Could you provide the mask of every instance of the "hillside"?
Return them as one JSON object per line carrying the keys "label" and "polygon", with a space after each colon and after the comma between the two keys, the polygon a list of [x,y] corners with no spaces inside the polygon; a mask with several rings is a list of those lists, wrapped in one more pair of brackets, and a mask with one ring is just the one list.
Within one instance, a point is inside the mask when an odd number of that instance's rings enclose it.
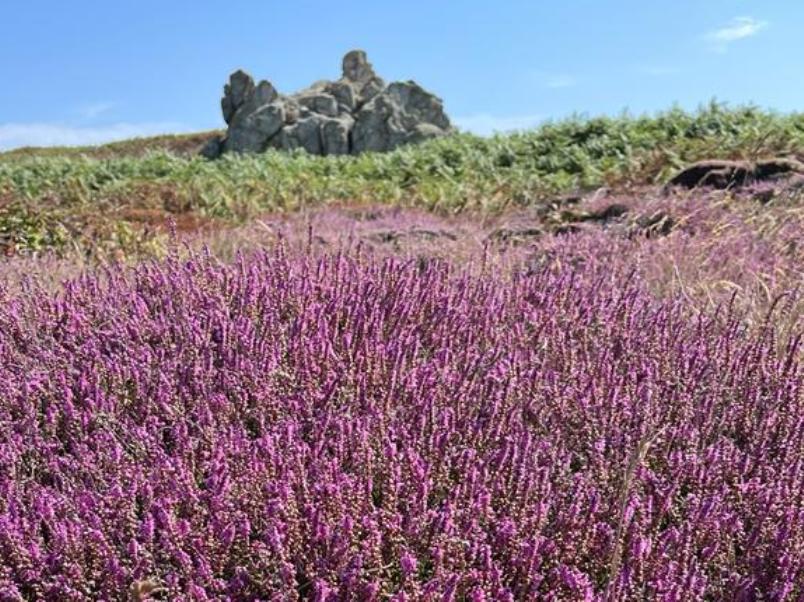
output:
{"label": "hillside", "polygon": [[211,131],[186,134],[170,134],[146,137],[142,137],[93,146],[63,147],[22,147],[0,153],[0,161],[15,161],[34,158],[61,157],[83,157],[95,159],[107,159],[127,157],[140,157],[149,153],[163,151],[180,157],[191,157],[197,155],[209,139],[222,133],[216,129]]}
{"label": "hillside", "polygon": [[638,190],[661,183],[686,163],[705,158],[751,158],[804,153],[804,114],[773,114],[753,107],[729,108],[713,103],[692,114],[676,109],[653,116],[584,118],[579,117],[546,124],[531,131],[485,138],[463,133],[386,153],[367,153],[354,157],[314,157],[299,151],[288,153],[273,151],[260,155],[232,155],[213,162],[198,156],[198,151],[213,133],[139,139],[90,148],[22,149],[0,154],[0,244],[17,252],[80,247],[91,252],[121,249],[127,252],[143,252],[171,215],[181,230],[193,230],[203,226],[228,227],[263,213],[326,205],[387,204],[417,207],[447,215],[468,211],[491,214],[543,205],[567,194],[580,194],[604,186],[617,191]]}
{"label": "hillside", "polygon": [[698,159],[748,159],[755,174],[763,158],[798,158],[804,151],[804,116],[711,105],[693,114],[675,110],[651,117],[577,118],[490,139],[460,134],[383,154],[318,158],[298,152],[203,159],[196,152],[210,134],[137,140],[84,149],[24,149],[0,155],[0,473],[0,600],[431,600],[724,600],[798,600],[804,596],[804,295],[804,176],[794,175],[708,187],[663,186],[679,169]]}

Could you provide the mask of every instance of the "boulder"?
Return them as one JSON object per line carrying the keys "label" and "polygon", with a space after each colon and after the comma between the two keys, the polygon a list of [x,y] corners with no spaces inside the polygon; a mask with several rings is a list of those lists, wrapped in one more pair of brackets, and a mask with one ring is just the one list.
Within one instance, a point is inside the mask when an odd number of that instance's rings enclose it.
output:
{"label": "boulder", "polygon": [[354,50],[349,52],[343,57],[342,64],[342,71],[344,79],[351,82],[361,83],[365,83],[377,77],[372,66],[368,61],[366,53],[361,50]]}
{"label": "boulder", "polygon": [[278,97],[278,93],[271,83],[264,80],[251,89],[244,98],[242,102],[236,109],[230,119],[229,126],[235,126],[247,120],[250,116],[275,102]]}
{"label": "boulder", "polygon": [[401,109],[404,125],[412,127],[419,124],[431,125],[443,130],[450,129],[450,122],[444,112],[441,99],[425,90],[413,81],[391,83],[386,93],[394,105]]}
{"label": "boulder", "polygon": [[274,136],[283,126],[285,122],[284,111],[283,105],[274,103],[262,106],[253,113],[248,116],[244,123],[250,128],[258,131],[265,135],[266,140]]}
{"label": "boulder", "polygon": [[290,150],[302,148],[309,153],[318,155],[323,154],[321,141],[320,126],[319,120],[313,117],[306,117],[300,119],[291,125],[285,126],[273,140],[272,147],[284,150]]}
{"label": "boulder", "polygon": [[217,135],[210,138],[203,147],[200,152],[200,155],[208,159],[213,159],[219,156],[223,151],[223,146],[224,140],[222,136]]}
{"label": "boulder", "polygon": [[352,136],[353,152],[358,153],[366,151],[384,152],[406,143],[417,143],[427,139],[445,135],[451,128],[440,99],[426,91],[413,81],[392,83],[385,91],[375,97],[358,112]]}
{"label": "boulder", "polygon": [[668,186],[678,186],[690,189],[701,186],[705,186],[722,189],[735,185],[741,185],[745,183],[750,173],[750,167],[747,162],[718,160],[700,161],[689,166],[677,174],[668,182]]}
{"label": "boulder", "polygon": [[221,101],[221,105],[224,119],[227,124],[229,124],[236,111],[244,104],[246,98],[252,95],[255,87],[253,78],[242,70],[238,70],[230,75],[229,83],[224,86],[224,95]]}
{"label": "boulder", "polygon": [[286,98],[283,103],[285,118],[285,125],[291,125],[297,122],[302,116],[302,107],[295,98]]}
{"label": "boulder", "polygon": [[230,128],[224,141],[221,147],[222,152],[256,153],[265,150],[267,139],[262,133],[256,130],[245,128]]}
{"label": "boulder", "polygon": [[311,112],[330,117],[337,117],[339,113],[339,109],[338,102],[334,96],[323,93],[314,93],[304,96],[300,96],[296,99],[299,105],[308,108]]}
{"label": "boulder", "polygon": [[322,153],[325,155],[340,155],[349,154],[350,150],[350,134],[355,120],[348,115],[345,115],[340,117],[322,121],[320,126],[321,132]]}
{"label": "boulder", "polygon": [[204,156],[212,158],[224,152],[256,153],[271,148],[286,150],[301,148],[312,154],[340,155],[372,151],[387,151],[403,144],[417,143],[452,132],[452,127],[440,99],[412,81],[387,84],[375,72],[364,51],[354,50],[345,55],[342,62],[342,77],[335,81],[319,81],[304,90],[288,96],[280,95],[270,82],[263,80],[256,84],[251,76],[241,70],[234,72],[225,86],[221,105],[224,119],[228,126],[226,138],[204,148]]}
{"label": "boulder", "polygon": [[667,186],[672,187],[676,186],[690,189],[698,187],[709,187],[717,189],[738,188],[758,182],[769,181],[787,178],[800,174],[804,174],[804,164],[794,159],[786,158],[776,158],[758,161],[754,163],[746,161],[712,160],[699,161],[688,166],[670,179]]}
{"label": "boulder", "polygon": [[336,99],[339,107],[339,112],[344,113],[353,113],[357,108],[358,94],[356,89],[352,84],[347,81],[339,81],[335,82],[331,82],[324,91]]}
{"label": "boulder", "polygon": [[361,50],[353,50],[345,55],[342,62],[342,77],[341,81],[351,84],[354,88],[356,92],[356,103],[358,108],[373,98],[385,88],[385,82],[375,72],[368,60],[365,52]]}
{"label": "boulder", "polygon": [[258,107],[254,112],[241,114],[239,110],[229,128],[222,151],[255,152],[260,152],[265,150],[268,141],[278,133],[284,125],[285,121],[283,104],[271,103]]}
{"label": "boulder", "polygon": [[755,164],[754,171],[755,178],[760,181],[766,181],[804,174],[804,164],[796,159],[786,158],[776,158],[767,160],[759,161]]}

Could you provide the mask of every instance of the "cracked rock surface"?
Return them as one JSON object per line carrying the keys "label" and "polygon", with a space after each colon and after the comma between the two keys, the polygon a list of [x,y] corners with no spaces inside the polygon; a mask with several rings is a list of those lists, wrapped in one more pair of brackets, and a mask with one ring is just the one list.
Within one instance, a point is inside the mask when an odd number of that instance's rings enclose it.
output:
{"label": "cracked rock surface", "polygon": [[256,153],[272,148],[287,150],[302,148],[311,154],[324,155],[357,154],[366,151],[385,152],[404,144],[410,144],[445,135],[453,131],[441,99],[412,81],[387,83],[376,74],[364,51],[355,49],[344,56],[342,63],[342,77],[335,81],[320,81],[293,95],[280,95],[270,82],[263,80],[257,83],[243,70],[234,71],[225,87],[221,107],[228,129],[224,137],[211,140],[202,153],[212,159],[225,152]]}

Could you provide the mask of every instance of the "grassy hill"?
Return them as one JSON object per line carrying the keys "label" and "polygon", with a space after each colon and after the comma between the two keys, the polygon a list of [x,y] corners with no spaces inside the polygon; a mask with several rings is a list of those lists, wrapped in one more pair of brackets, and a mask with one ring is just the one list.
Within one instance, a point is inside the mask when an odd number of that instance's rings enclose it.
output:
{"label": "grassy hill", "polygon": [[22,147],[0,153],[0,161],[12,161],[33,158],[60,157],[84,157],[96,159],[108,159],[126,157],[136,157],[157,151],[163,151],[180,156],[190,157],[198,154],[209,139],[222,133],[218,129],[204,132],[185,134],[171,134],[137,138],[93,146],[63,147]]}
{"label": "grassy hill", "polygon": [[527,132],[483,138],[465,133],[384,154],[366,154],[355,157],[313,157],[302,152],[286,154],[275,151],[256,156],[229,156],[210,162],[197,154],[212,133],[139,139],[90,148],[21,149],[0,154],[0,243],[20,249],[60,248],[67,244],[94,247],[136,246],[143,242],[143,228],[163,225],[168,214],[176,217],[181,228],[195,228],[204,223],[237,223],[264,212],[293,210],[322,204],[391,203],[446,213],[469,211],[499,212],[509,208],[534,206],[558,195],[605,186],[623,189],[659,184],[684,164],[704,158],[752,158],[804,153],[804,114],[778,114],[751,107],[731,108],[713,102],[693,113],[673,109],[653,116],[577,117],[546,124]]}

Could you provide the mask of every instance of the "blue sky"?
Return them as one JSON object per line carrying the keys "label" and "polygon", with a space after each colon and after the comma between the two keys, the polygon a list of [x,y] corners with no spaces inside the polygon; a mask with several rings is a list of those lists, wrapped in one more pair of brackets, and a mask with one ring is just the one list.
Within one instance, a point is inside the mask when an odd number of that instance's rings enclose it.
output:
{"label": "blue sky", "polygon": [[562,2],[497,0],[320,1],[88,0],[29,0],[5,2],[0,21],[0,149],[29,144],[82,144],[162,132],[203,130],[223,126],[218,100],[229,73],[238,67],[273,82],[282,92],[292,92],[318,79],[339,77],[341,55],[353,48],[365,49],[378,72],[388,80],[413,78],[442,97],[449,114],[459,126],[481,133],[525,127],[575,112],[590,114],[657,111],[676,103],[691,109],[714,98],[736,104],[749,102],[784,111],[804,109],[804,35],[804,3],[797,0],[566,0]]}

